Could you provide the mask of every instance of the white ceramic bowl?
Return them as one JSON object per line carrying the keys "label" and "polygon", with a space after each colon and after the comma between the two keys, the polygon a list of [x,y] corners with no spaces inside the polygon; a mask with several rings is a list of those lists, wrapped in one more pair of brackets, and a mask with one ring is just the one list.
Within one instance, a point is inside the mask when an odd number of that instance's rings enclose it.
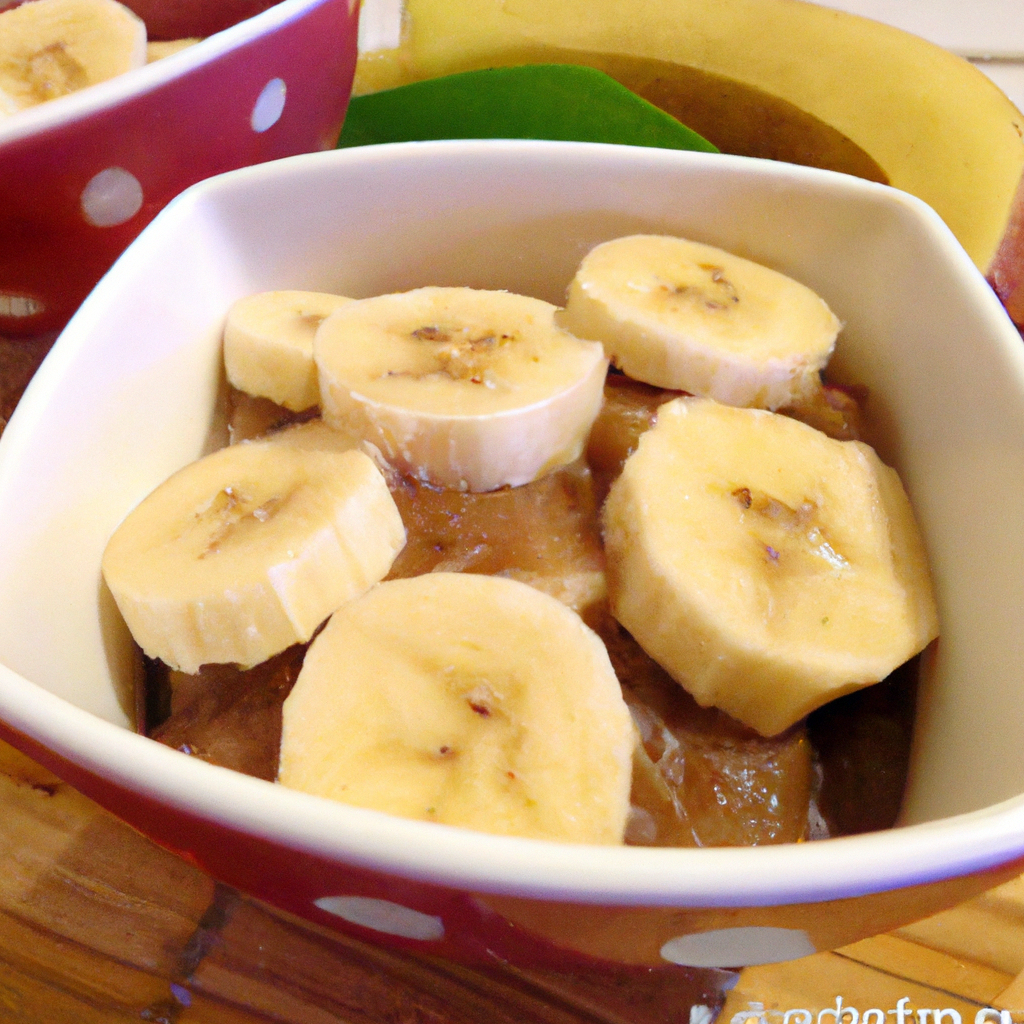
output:
{"label": "white ceramic bowl", "polygon": [[[783,959],[838,945],[930,913],[1020,871],[1024,854],[1024,571],[1024,349],[995,296],[939,218],[918,200],[880,185],[795,166],[713,155],[563,143],[472,141],[379,147],[291,158],[207,180],[174,201],[127,251],[77,313],[28,390],[0,446],[0,733],[140,828],[231,884],[313,920],[460,958],[488,948],[510,959],[577,954],[635,964],[735,965]],[[125,632],[99,579],[100,552],[119,519],[152,487],[203,451],[211,434],[221,374],[218,331],[232,299],[270,288],[309,288],[361,296],[429,283],[503,287],[559,302],[581,256],[596,242],[636,230],[676,233],[726,247],[795,276],[821,293],[844,322],[835,372],[871,388],[871,407],[886,431],[885,458],[899,467],[924,530],[937,586],[943,634],[922,687],[903,828],[850,838],[753,849],[658,849],[583,847],[483,835],[334,804],[203,763],[131,733],[124,710],[133,660]]]}

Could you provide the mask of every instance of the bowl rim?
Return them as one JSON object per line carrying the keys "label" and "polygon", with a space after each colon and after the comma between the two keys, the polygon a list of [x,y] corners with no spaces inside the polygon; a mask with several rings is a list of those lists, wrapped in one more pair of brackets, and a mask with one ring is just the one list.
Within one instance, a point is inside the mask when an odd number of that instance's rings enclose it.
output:
{"label": "bowl rim", "polygon": [[[36,739],[60,756],[105,779],[158,802],[300,852],[360,868],[457,890],[587,904],[659,907],[747,907],[821,902],[919,885],[995,868],[1024,854],[1024,797],[1019,796],[971,813],[882,832],[802,843],[740,848],[669,848],[578,845],[487,834],[456,827],[405,819],[312,796],[198,760],[92,715],[0,665],[0,704],[5,724]],[[95,755],[102,749],[114,754],[117,765]]]}
{"label": "bowl rim", "polygon": [[[225,54],[302,17],[312,9],[339,0],[281,0],[277,4],[179,51],[112,78],[47,102],[41,103],[0,119],[0,147],[69,125],[115,107],[123,101],[147,94],[218,59]],[[350,11],[354,0],[348,0]]]}
{"label": "bowl rim", "polygon": [[[328,860],[455,889],[579,903],[632,906],[762,906],[825,901],[912,886],[987,870],[1024,856],[1024,793],[965,814],[878,832],[812,842],[748,848],[664,848],[588,846],[492,835],[446,825],[408,820],[297,792],[189,757],[89,713],[0,664],[0,712],[8,725],[90,772],[170,806]],[[1015,362],[1019,379],[1024,382],[1024,356],[1017,333],[989,287],[940,217],[921,200],[892,188],[828,171],[743,157],[587,143],[492,139],[396,144],[302,155],[231,171],[192,186],[172,201],[119,259],[76,314],[37,374],[0,442],[0,452],[15,452],[46,405],[48,393],[62,380],[61,363],[81,346],[117,294],[119,279],[135,254],[160,246],[163,235],[188,219],[193,208],[294,172],[331,174],[334,167],[391,161],[501,151],[511,160],[541,153],[543,159],[576,160],[586,151],[595,163],[619,167],[650,162],[681,167],[718,166],[820,188],[824,186],[903,209],[920,222],[943,255],[965,274],[965,283]]]}

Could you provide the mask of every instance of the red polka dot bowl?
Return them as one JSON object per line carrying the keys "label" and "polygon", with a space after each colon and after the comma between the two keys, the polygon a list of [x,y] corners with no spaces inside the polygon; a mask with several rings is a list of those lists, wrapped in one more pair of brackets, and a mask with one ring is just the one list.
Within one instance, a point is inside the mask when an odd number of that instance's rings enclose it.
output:
{"label": "red polka dot bowl", "polygon": [[[358,12],[355,0],[285,0],[184,50],[113,79],[0,120],[0,337],[35,336],[60,329],[113,261],[172,197],[203,178],[254,163],[333,147],[339,134],[354,74]],[[195,35],[219,25],[204,15],[156,28]],[[253,2],[223,5],[228,12],[239,16],[260,8]],[[150,4],[144,15],[181,6]],[[216,4],[192,5],[197,10],[221,9]]]}
{"label": "red polka dot bowl", "polygon": [[[87,298],[42,366],[0,441],[0,734],[146,833],[221,879],[292,913],[364,938],[480,964],[501,960],[576,971],[599,963],[605,972],[694,969],[696,999],[710,969],[792,958],[838,946],[930,914],[1024,869],[1024,726],[1020,697],[1024,642],[1024,356],[1019,336],[989,287],[937,215],[914,197],[858,179],[797,166],[710,154],[567,143],[491,140],[382,146],[307,155],[244,169],[198,184],[164,210]],[[99,575],[100,554],[117,523],[153,486],[207,449],[218,434],[223,377],[220,336],[227,307],[242,294],[294,287],[360,296],[430,284],[506,288],[558,303],[582,256],[597,242],[641,230],[700,239],[764,262],[803,281],[825,297],[845,325],[834,364],[838,377],[869,387],[871,408],[886,438],[880,454],[900,470],[922,524],[935,579],[943,632],[921,683],[910,778],[899,828],[865,835],[759,848],[677,849],[571,845],[481,834],[333,803],[205,763],[132,732],[134,650]]]}

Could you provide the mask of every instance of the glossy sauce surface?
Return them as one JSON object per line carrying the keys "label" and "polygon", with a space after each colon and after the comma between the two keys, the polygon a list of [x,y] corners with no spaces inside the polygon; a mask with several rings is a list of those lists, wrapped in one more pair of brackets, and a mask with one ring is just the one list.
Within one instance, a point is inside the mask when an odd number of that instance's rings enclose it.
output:
{"label": "glossy sauce surface", "polygon": [[[573,607],[604,640],[642,740],[634,756],[632,812],[625,840],[636,845],[721,846],[792,842],[890,827],[896,818],[906,778],[916,681],[916,660],[884,682],[832,702],[777,737],[765,738],[715,708],[702,708],[649,657],[606,610],[599,512],[602,499],[644,430],[654,423],[658,406],[678,394],[636,383],[612,372],[607,383],[605,405],[592,431],[586,458],[524,486],[480,494],[442,490],[390,473],[389,485],[409,535],[387,578],[402,578],[440,570],[506,575],[542,589]],[[305,647],[299,645],[246,672],[232,666],[207,666],[191,677],[150,662],[140,727],[155,739],[203,759],[272,781],[276,775],[283,703],[300,670]],[[812,404],[786,412],[843,439],[864,436],[858,396],[828,387]],[[237,442],[281,426],[282,410],[235,394],[231,414],[232,440]]]}

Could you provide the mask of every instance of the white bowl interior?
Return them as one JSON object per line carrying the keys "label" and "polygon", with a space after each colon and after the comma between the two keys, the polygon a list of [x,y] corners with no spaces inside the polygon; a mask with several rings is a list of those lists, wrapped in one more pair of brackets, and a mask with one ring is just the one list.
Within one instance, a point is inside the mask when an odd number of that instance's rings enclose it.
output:
{"label": "white bowl interior", "polygon": [[[362,296],[432,283],[500,287],[559,302],[580,258],[598,241],[636,231],[674,233],[716,244],[791,274],[822,294],[845,324],[835,365],[840,377],[870,387],[870,408],[885,428],[884,457],[900,469],[927,538],[943,631],[922,690],[904,821],[932,822],[1010,801],[995,813],[1014,816],[977,862],[1018,849],[1024,776],[1024,736],[1019,709],[1024,637],[1024,367],[1020,339],[980,275],[938,218],[912,196],[843,176],[740,158],[563,143],[461,142],[402,145],[320,154],[237,171],[194,187],[169,206],[111,270],[66,330],[29,390],[0,444],[0,665],[0,713],[48,743],[47,717],[33,712],[35,685],[117,726],[125,726],[134,659],[127,634],[99,578],[99,558],[106,540],[123,515],[164,477],[205,450],[217,434],[215,400],[222,385],[218,335],[228,304],[246,293],[275,288],[306,288]],[[63,750],[121,775],[129,746],[100,749],[95,738],[62,738]],[[943,857],[964,859],[953,841]]]}

